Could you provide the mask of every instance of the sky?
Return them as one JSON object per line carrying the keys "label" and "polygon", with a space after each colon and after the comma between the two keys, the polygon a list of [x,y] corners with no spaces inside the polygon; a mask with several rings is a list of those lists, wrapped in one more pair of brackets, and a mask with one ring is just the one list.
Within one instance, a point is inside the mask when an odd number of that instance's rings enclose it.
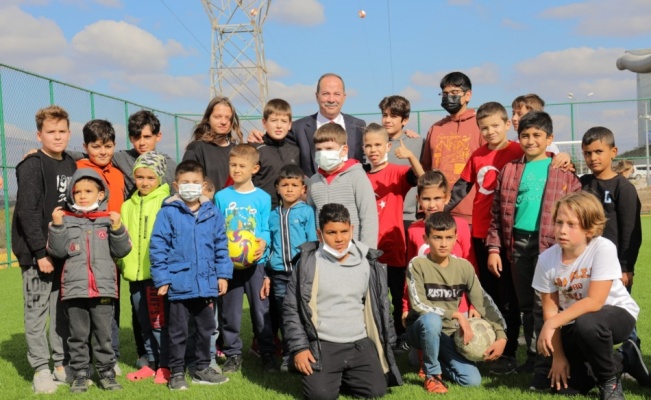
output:
{"label": "sky", "polygon": [[[315,84],[321,74],[334,71],[345,79],[347,95],[344,113],[375,113],[382,97],[398,93],[410,99],[413,110],[440,109],[439,81],[446,72],[464,71],[473,81],[472,106],[494,100],[509,106],[515,96],[535,91],[549,103],[568,102],[568,93],[573,93],[575,101],[636,98],[636,75],[630,71],[619,71],[614,64],[625,50],[651,48],[651,3],[647,0],[524,1],[434,0],[272,0],[263,32],[270,98],[279,97],[289,100],[296,116],[316,113]],[[211,23],[200,0],[4,0],[0,1],[0,62],[161,110],[178,113],[202,113],[210,97]],[[258,4],[262,1],[244,0],[244,4]],[[365,10],[366,18],[359,18],[358,11]]]}

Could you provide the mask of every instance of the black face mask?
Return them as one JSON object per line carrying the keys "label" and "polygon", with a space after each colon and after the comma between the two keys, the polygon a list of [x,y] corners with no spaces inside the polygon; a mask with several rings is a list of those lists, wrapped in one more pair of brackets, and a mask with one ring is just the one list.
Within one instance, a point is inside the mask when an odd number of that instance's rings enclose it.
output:
{"label": "black face mask", "polygon": [[460,95],[450,95],[442,97],[441,105],[448,113],[452,114],[456,114],[462,107],[462,105],[460,101],[462,96]]}

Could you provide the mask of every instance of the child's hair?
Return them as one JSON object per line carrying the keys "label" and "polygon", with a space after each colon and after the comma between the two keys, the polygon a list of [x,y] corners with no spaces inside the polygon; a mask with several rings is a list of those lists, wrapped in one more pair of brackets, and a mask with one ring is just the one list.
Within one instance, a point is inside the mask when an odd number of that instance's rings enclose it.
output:
{"label": "child's hair", "polygon": [[545,103],[543,99],[537,95],[532,93],[527,94],[516,97],[512,103],[512,109],[515,110],[520,108],[524,105],[528,111],[543,111],[544,109]]}
{"label": "child's hair", "polygon": [[505,122],[509,121],[508,120],[508,115],[506,109],[500,103],[496,102],[488,102],[483,104],[477,109],[476,116],[476,120],[478,121],[485,118],[498,114],[501,119]]}
{"label": "child's hair", "polygon": [[103,143],[107,143],[110,142],[115,143],[115,139],[116,135],[115,131],[111,123],[106,120],[96,119],[90,121],[85,124],[82,130],[83,134],[84,143],[87,144],[95,142],[99,140]]}
{"label": "child's hair", "polygon": [[389,96],[383,98],[379,104],[379,108],[382,113],[388,110],[390,115],[399,116],[403,119],[409,118],[410,114],[410,102],[405,98],[401,96],[397,95]]}
{"label": "child's hair", "polygon": [[338,78],[341,82],[344,93],[345,93],[345,85],[344,81],[342,77],[334,73],[328,72],[330,73],[326,73],[319,77],[318,82],[317,80],[316,93],[318,94],[320,90],[320,85],[322,80],[327,77],[334,77]]}
{"label": "child's hair", "polygon": [[254,166],[259,164],[259,160],[260,156],[258,150],[253,146],[249,144],[239,144],[230,149],[229,157],[238,157],[246,159],[251,162],[252,162]]}
{"label": "child's hair", "polygon": [[313,137],[314,144],[318,144],[332,141],[342,146],[347,144],[347,134],[344,128],[340,125],[336,123],[327,123],[318,128]]}
{"label": "child's hair", "polygon": [[435,187],[440,189],[447,194],[449,190],[448,182],[444,174],[439,170],[433,169],[435,170],[428,171],[424,174],[418,178],[417,187],[417,194],[420,196],[423,190],[429,187]]}
{"label": "child's hair", "polygon": [[189,159],[181,162],[177,165],[175,172],[175,179],[178,179],[179,175],[186,173],[200,173],[205,180],[205,174],[203,166],[198,162],[194,160]]}
{"label": "child's hair", "polygon": [[426,218],[425,223],[425,233],[428,237],[432,231],[445,231],[453,229],[456,231],[457,226],[453,216],[447,212],[438,212],[432,214]]}
{"label": "child's hair", "polygon": [[268,101],[264,106],[263,115],[263,119],[267,120],[272,114],[276,114],[284,116],[288,116],[291,122],[292,116],[292,110],[290,104],[286,101],[282,99],[277,98]]}
{"label": "child's hair", "polygon": [[522,133],[525,130],[532,128],[538,129],[543,131],[549,136],[553,134],[553,124],[550,115],[543,111],[531,111],[524,115],[519,122],[518,130],[518,134]]}
{"label": "child's hair", "polygon": [[629,160],[620,160],[613,168],[614,172],[615,172],[620,175],[633,169],[634,167],[634,163]]}
{"label": "child's hair", "polygon": [[375,123],[371,123],[364,129],[363,134],[364,138],[369,133],[381,135],[386,142],[390,141],[389,140],[389,135],[387,131],[384,127],[379,124]]}
{"label": "child's hair", "polygon": [[40,132],[43,126],[43,122],[47,119],[52,119],[57,121],[61,120],[65,120],[68,126],[70,125],[69,116],[67,112],[62,107],[55,105],[51,105],[51,106],[43,108],[37,111],[35,115],[35,120],[38,132],[39,130]]}
{"label": "child's hair", "polygon": [[205,190],[212,192],[216,192],[216,188],[213,182],[209,177],[205,177],[204,179],[205,185]]}
{"label": "child's hair", "polygon": [[327,223],[332,222],[338,222],[347,224],[351,224],[350,214],[348,210],[345,206],[337,203],[330,203],[323,206],[319,213],[319,229],[322,230]]}
{"label": "child's hair", "polygon": [[583,136],[582,141],[582,146],[587,146],[591,144],[596,141],[600,141],[611,148],[615,147],[615,138],[613,133],[610,129],[600,126],[596,126],[598,127],[593,127],[587,130]]}
{"label": "child's hair", "polygon": [[279,185],[282,179],[300,179],[304,186],[305,184],[305,175],[302,169],[298,165],[292,164],[287,164],[280,169],[278,176],[275,182],[275,185]]}
{"label": "child's hair", "polygon": [[233,105],[229,99],[221,96],[217,96],[211,100],[208,104],[201,120],[195,127],[191,138],[191,142],[201,140],[212,141],[214,138],[214,134],[210,127],[210,117],[215,107],[220,104],[229,107],[232,113],[231,124],[231,131],[229,134],[229,139],[233,142],[238,143],[242,141],[243,137],[238,116]]}
{"label": "child's hair", "polygon": [[128,123],[128,133],[129,137],[136,139],[140,138],[142,134],[142,130],[147,126],[149,126],[153,135],[158,135],[160,132],[160,127],[161,125],[159,120],[153,112],[148,110],[141,110],[129,116]]}
{"label": "child's hair", "polygon": [[590,192],[582,191],[570,193],[564,196],[554,204],[553,213],[553,221],[556,221],[558,211],[561,206],[565,206],[576,215],[581,229],[585,231],[588,238],[588,242],[593,238],[602,234],[604,227],[606,223],[606,219],[603,207],[598,198]]}
{"label": "child's hair", "polygon": [[468,76],[461,72],[451,72],[444,76],[440,82],[440,87],[442,90],[449,86],[458,87],[465,91],[471,90],[472,86],[471,82]]}
{"label": "child's hair", "polygon": [[103,184],[103,182],[101,182],[94,178],[90,176],[83,176],[75,181],[75,185],[73,187],[71,192],[74,197],[74,188],[78,183],[83,182],[89,182],[93,183],[99,192],[105,192],[106,190]]}

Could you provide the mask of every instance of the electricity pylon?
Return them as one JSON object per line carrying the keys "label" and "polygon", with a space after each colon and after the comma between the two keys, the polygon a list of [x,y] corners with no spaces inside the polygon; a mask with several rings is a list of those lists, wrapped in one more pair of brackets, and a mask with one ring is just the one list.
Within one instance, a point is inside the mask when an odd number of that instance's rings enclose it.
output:
{"label": "electricity pylon", "polygon": [[211,97],[218,95],[229,97],[238,109],[238,115],[245,116],[262,115],[263,108],[268,96],[267,83],[267,73],[265,61],[262,28],[267,16],[271,0],[201,0],[211,21],[212,29],[212,49],[210,75],[211,79]]}

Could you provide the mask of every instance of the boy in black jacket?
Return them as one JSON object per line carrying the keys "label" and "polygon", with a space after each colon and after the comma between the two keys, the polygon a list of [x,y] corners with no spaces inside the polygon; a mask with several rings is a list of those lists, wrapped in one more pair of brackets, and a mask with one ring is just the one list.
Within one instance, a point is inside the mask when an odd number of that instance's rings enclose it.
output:
{"label": "boy in black jacket", "polygon": [[[12,226],[12,248],[18,259],[22,271],[23,283],[25,335],[28,349],[28,360],[35,373],[33,380],[33,389],[35,393],[52,393],[56,391],[56,382],[65,382],[68,378],[65,370],[68,360],[67,347],[68,327],[65,321],[59,297],[61,266],[60,262],[52,259],[46,251],[48,225],[51,221],[51,214],[56,207],[64,205],[68,182],[76,169],[75,161],[64,152],[70,138],[68,113],[62,108],[54,105],[40,110],[36,113],[37,139],[43,146],[37,151],[24,158],[16,168],[18,191]],[[46,324],[49,315],[50,320],[49,331],[49,338],[54,364],[54,377],[49,368],[50,353]]]}

